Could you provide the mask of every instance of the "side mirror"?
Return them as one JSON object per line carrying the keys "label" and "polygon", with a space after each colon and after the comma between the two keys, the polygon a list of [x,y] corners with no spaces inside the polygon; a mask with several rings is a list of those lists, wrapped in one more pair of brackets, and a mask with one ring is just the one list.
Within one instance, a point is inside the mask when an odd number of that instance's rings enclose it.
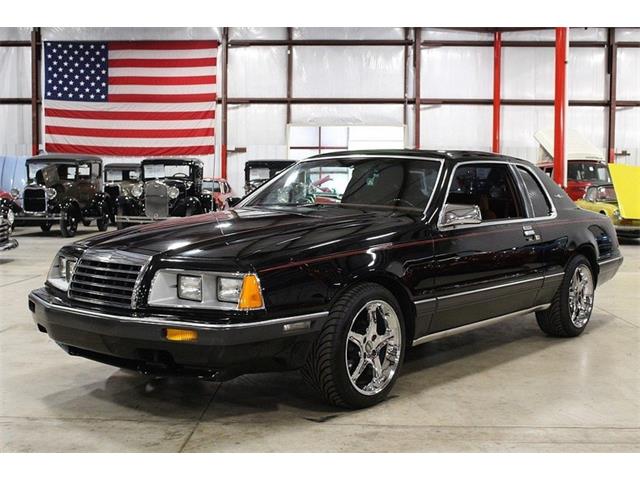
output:
{"label": "side mirror", "polygon": [[242,199],[241,197],[231,197],[227,199],[227,204],[228,202],[229,207],[233,207],[237,205]]}
{"label": "side mirror", "polygon": [[478,224],[482,222],[482,215],[478,205],[472,205],[456,204],[450,203],[452,204],[445,204],[442,212],[440,225],[443,227],[448,227],[457,225]]}

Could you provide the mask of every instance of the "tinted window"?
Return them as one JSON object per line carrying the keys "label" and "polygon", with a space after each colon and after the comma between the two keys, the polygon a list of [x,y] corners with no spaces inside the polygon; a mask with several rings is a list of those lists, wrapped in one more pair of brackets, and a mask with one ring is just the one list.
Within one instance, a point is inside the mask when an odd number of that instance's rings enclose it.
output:
{"label": "tinted window", "polygon": [[477,164],[473,165],[462,165],[455,170],[447,200],[447,203],[470,205],[477,205],[481,210],[483,221],[490,221],[503,219],[524,218],[524,209],[513,179],[507,165],[487,164]]}
{"label": "tinted window", "polygon": [[592,180],[611,182],[607,166],[605,164],[596,162],[590,162],[570,161],[568,164],[568,168],[567,177],[570,179],[580,181],[594,181]]}
{"label": "tinted window", "polygon": [[525,185],[527,194],[532,203],[535,217],[540,217],[550,215],[551,209],[548,200],[539,183],[528,169],[521,167],[517,167],[521,175]]}

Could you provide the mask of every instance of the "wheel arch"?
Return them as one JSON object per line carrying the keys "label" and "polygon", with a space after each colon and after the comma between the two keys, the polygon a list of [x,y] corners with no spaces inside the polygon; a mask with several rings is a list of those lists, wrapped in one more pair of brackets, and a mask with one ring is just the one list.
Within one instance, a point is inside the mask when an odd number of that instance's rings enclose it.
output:
{"label": "wheel arch", "polygon": [[599,272],[599,265],[598,267],[596,248],[592,244],[588,243],[584,243],[576,247],[574,254],[580,254],[585,256],[592,266],[592,270],[594,274],[594,283],[597,284],[597,280]]}
{"label": "wheel arch", "polygon": [[410,293],[406,286],[402,283],[400,279],[388,273],[370,273],[353,279],[344,285],[333,297],[332,304],[346,291],[359,284],[366,283],[372,283],[377,284],[391,292],[398,302],[402,311],[407,341],[405,345],[410,345],[415,335],[416,309]]}

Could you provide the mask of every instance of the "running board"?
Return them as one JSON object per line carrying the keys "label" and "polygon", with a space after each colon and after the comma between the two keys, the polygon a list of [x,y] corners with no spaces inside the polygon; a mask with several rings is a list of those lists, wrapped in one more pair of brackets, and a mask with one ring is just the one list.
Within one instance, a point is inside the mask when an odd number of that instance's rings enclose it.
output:
{"label": "running board", "polygon": [[412,346],[415,346],[435,340],[470,331],[490,325],[522,315],[544,310],[550,307],[550,303],[526,309],[495,317],[454,328],[430,334],[416,339],[412,342]]}

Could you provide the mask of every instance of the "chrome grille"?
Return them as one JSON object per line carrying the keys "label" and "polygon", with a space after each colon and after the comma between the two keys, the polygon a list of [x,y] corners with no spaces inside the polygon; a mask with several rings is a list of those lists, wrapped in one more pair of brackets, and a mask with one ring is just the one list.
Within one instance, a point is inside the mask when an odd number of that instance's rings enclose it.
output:
{"label": "chrome grille", "polygon": [[163,183],[156,181],[150,181],[145,183],[145,213],[147,217],[154,219],[166,218],[168,215],[169,200],[167,192],[167,186]]}
{"label": "chrome grille", "polygon": [[79,260],[74,270],[69,288],[69,296],[74,299],[87,302],[118,306],[124,308],[134,308],[136,301],[136,287],[148,257],[127,252],[113,251],[109,252],[101,251],[87,251]]}
{"label": "chrome grille", "polygon": [[23,193],[23,209],[28,212],[42,212],[46,211],[47,203],[46,198],[46,194],[44,188],[38,187],[26,187]]}

